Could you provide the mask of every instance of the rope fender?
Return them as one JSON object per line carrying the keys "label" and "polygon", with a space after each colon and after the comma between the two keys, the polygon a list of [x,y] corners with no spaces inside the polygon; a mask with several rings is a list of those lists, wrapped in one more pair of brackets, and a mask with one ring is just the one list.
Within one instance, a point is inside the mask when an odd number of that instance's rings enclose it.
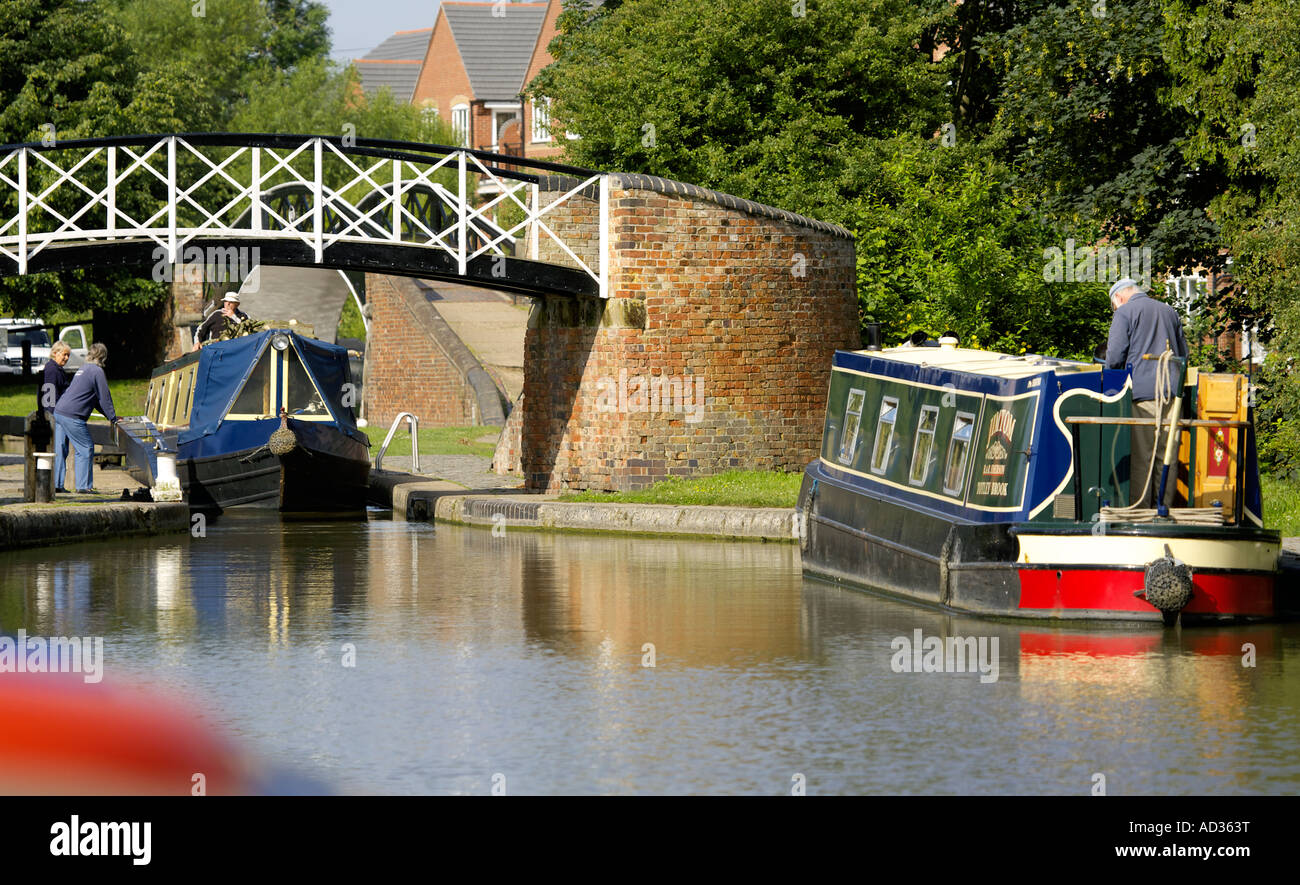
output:
{"label": "rope fender", "polygon": [[267,446],[272,453],[278,456],[282,456],[287,454],[297,447],[298,441],[296,435],[287,425],[287,412],[282,407],[281,412],[281,426],[271,434]]}
{"label": "rope fender", "polygon": [[1142,598],[1161,611],[1166,625],[1172,625],[1192,598],[1193,576],[1191,568],[1185,563],[1173,557],[1169,545],[1165,544],[1165,555],[1145,565],[1144,588],[1134,592],[1134,596]]}

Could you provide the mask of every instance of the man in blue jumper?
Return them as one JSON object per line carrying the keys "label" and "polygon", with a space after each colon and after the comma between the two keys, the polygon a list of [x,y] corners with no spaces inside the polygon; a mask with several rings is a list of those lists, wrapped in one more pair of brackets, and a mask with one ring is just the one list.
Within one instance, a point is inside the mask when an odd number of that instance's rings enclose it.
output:
{"label": "man in blue jumper", "polygon": [[[53,412],[58,402],[70,384],[70,379],[63,368],[69,360],[71,353],[69,345],[60,339],[52,346],[49,358],[44,366],[42,383],[38,390],[38,411],[45,416],[47,421],[54,423]],[[54,433],[54,442],[53,447],[55,455],[54,474],[53,478],[56,492],[63,492],[69,443],[68,438],[56,427]]]}
{"label": "man in blue jumper", "polygon": [[87,420],[96,408],[112,423],[118,422],[103,366],[107,357],[107,347],[97,342],[90,347],[85,363],[78,371],[54,409],[56,432],[61,429],[71,442],[75,455],[76,492],[98,494],[92,485],[94,444],[87,426]]}
{"label": "man in blue jumper", "polygon": [[[1160,473],[1160,463],[1152,471],[1151,462],[1153,450],[1160,459],[1167,439],[1169,399],[1164,404],[1165,414],[1159,414],[1155,400],[1159,362],[1155,359],[1144,359],[1144,354],[1155,358],[1170,348],[1174,357],[1187,358],[1188,350],[1179,315],[1175,308],[1153,298],[1132,278],[1123,278],[1110,287],[1110,295],[1114,315],[1109,334],[1106,364],[1111,369],[1131,368],[1134,417],[1161,420],[1158,434],[1155,425],[1133,426],[1131,438],[1130,481],[1132,503],[1147,508],[1157,495]],[[1171,398],[1179,392],[1173,389],[1180,375],[1178,366],[1171,363],[1169,369]],[[1176,485],[1176,473],[1168,480],[1163,501],[1169,507]],[[1151,470],[1151,481],[1144,490],[1139,486]]]}

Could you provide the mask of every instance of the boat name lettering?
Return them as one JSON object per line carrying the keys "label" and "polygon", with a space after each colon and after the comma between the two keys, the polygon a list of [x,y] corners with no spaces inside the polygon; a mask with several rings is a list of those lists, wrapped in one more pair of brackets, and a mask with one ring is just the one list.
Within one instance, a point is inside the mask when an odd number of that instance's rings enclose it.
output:
{"label": "boat name lettering", "polygon": [[[995,414],[990,422],[988,440],[984,458],[983,475],[987,477],[1001,477],[1005,475],[1011,446],[1011,439],[1017,421],[1013,413],[1006,409],[1002,409]],[[999,496],[1005,496],[1008,492],[1008,484],[1004,482],[979,482],[976,489],[977,494]]]}

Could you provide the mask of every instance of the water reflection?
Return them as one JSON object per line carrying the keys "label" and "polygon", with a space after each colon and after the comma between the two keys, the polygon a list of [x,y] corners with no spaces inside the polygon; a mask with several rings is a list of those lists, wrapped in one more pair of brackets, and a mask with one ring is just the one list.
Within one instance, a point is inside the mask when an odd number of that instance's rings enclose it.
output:
{"label": "water reflection", "polygon": [[[801,578],[796,546],[506,532],[395,522],[288,523],[241,513],[209,525],[208,535],[86,544],[8,554],[0,588],[0,629],[42,635],[103,635],[109,675],[127,676],[205,698],[222,724],[263,754],[302,765],[346,789],[409,793],[487,793],[494,774],[505,774],[509,792],[787,792],[797,772],[815,792],[922,793],[1010,792],[1087,794],[1095,772],[1106,772],[1110,792],[1286,792],[1300,784],[1300,770],[1290,751],[1300,703],[1290,670],[1300,635],[1294,624],[1166,630],[1157,627],[1080,629],[990,621],[931,610]],[[982,682],[980,672],[895,672],[896,644],[920,636],[997,639],[997,682]],[[1243,666],[1243,646],[1254,649],[1254,666]]]}

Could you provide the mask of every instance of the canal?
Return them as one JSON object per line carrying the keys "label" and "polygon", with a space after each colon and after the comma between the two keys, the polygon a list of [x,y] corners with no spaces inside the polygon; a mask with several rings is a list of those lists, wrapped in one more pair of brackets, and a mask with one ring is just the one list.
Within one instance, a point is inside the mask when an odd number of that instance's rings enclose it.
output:
{"label": "canal", "polygon": [[[1300,719],[1300,625],[1186,629],[1028,626],[949,615],[802,578],[797,545],[548,534],[388,521],[282,522],[272,514],[239,514],[209,524],[205,537],[160,537],[6,553],[0,587],[0,633],[104,637],[104,680],[140,684],[194,698],[214,725],[258,758],[291,768],[340,792],[396,794],[488,794],[496,776],[510,794],[788,793],[802,786],[808,794],[1090,793],[1102,773],[1108,794],[1294,793],[1300,786],[1300,765],[1291,749]],[[987,656],[959,672],[914,672],[916,638],[979,637]]]}

